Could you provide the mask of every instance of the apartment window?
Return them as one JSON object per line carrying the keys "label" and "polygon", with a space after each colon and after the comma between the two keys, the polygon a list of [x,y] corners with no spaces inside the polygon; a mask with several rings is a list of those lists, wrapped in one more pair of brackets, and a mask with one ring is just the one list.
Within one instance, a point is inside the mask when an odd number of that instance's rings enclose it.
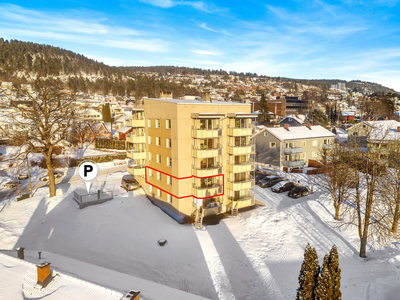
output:
{"label": "apartment window", "polygon": [[167,194],[167,200],[169,204],[172,204],[172,196],[169,194]]}
{"label": "apartment window", "polygon": [[162,191],[159,189],[157,189],[157,196],[158,198],[162,198]]}
{"label": "apartment window", "polygon": [[160,164],[161,162],[161,155],[157,154],[156,157],[156,162]]}
{"label": "apartment window", "polygon": [[167,138],[166,141],[166,146],[167,148],[171,148],[171,139]]}
{"label": "apartment window", "polygon": [[151,152],[147,153],[149,154],[148,157],[149,161],[153,161],[153,157]]}
{"label": "apartment window", "polygon": [[318,141],[317,140],[313,140],[312,146],[313,145],[314,146],[318,146]]}
{"label": "apartment window", "polygon": [[172,120],[168,119],[166,121],[166,129],[171,129],[171,121]]}
{"label": "apartment window", "polygon": [[159,146],[160,146],[161,142],[160,143],[161,139],[160,137],[156,137],[156,145]]}
{"label": "apartment window", "polygon": [[235,164],[239,164],[244,163],[248,160],[246,160],[246,155],[238,155],[240,156],[235,156],[234,158]]}
{"label": "apartment window", "polygon": [[201,186],[200,186],[201,188],[212,187],[216,182],[216,181],[215,177],[210,177],[206,178],[202,178],[201,181]]}
{"label": "apartment window", "polygon": [[152,137],[150,136],[148,136],[148,143],[149,145],[152,144]]}
{"label": "apartment window", "polygon": [[200,163],[200,168],[203,169],[211,168],[215,167],[215,158],[203,158]]}
{"label": "apartment window", "polygon": [[315,151],[312,152],[312,156],[313,158],[317,157],[317,152]]}
{"label": "apartment window", "polygon": [[172,158],[168,157],[166,158],[167,160],[167,166],[172,167]]}
{"label": "apartment window", "polygon": [[157,172],[157,180],[160,181],[161,181],[161,172]]}
{"label": "apartment window", "polygon": [[306,157],[306,153],[301,153],[300,155],[300,159],[305,159]]}
{"label": "apartment window", "polygon": [[153,177],[153,174],[152,169],[148,169],[148,175],[151,177]]}
{"label": "apartment window", "polygon": [[235,146],[246,146],[247,140],[247,138],[245,137],[235,137]]}
{"label": "apartment window", "polygon": [[247,120],[245,119],[235,119],[235,128],[246,128],[247,126]]}
{"label": "apartment window", "polygon": [[276,143],[272,142],[270,142],[270,146],[268,147],[272,148],[276,148]]}
{"label": "apartment window", "polygon": [[210,149],[214,149],[216,144],[216,140],[215,142],[214,139],[201,139],[200,142],[200,148],[201,150]]}
{"label": "apartment window", "polygon": [[167,184],[171,186],[172,186],[172,177],[167,175]]}
{"label": "apartment window", "polygon": [[149,191],[152,195],[153,191],[153,186],[150,185],[149,187]]}
{"label": "apartment window", "polygon": [[353,136],[358,136],[358,132],[353,132]]}
{"label": "apartment window", "polygon": [[156,128],[160,128],[160,121],[161,120],[157,119],[155,121],[155,126]]}
{"label": "apartment window", "polygon": [[306,145],[306,141],[301,141],[301,147],[305,147]]}
{"label": "apartment window", "polygon": [[200,129],[210,130],[211,129],[215,129],[216,127],[216,120],[214,119],[201,119],[200,122]]}
{"label": "apartment window", "polygon": [[148,119],[148,120],[147,124],[150,129],[151,127],[151,119]]}

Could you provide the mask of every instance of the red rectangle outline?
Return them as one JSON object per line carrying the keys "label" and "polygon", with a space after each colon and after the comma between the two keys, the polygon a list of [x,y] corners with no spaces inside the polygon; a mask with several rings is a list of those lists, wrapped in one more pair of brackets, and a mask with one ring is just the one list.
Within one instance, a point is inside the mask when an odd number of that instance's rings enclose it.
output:
{"label": "red rectangle outline", "polygon": [[[166,193],[178,199],[180,199],[190,197],[194,197],[197,199],[204,199],[216,197],[225,195],[224,194],[225,187],[224,178],[224,174],[213,175],[211,176],[200,177],[193,175],[179,178],[166,173],[154,168],[147,166],[145,166],[145,182],[150,185],[157,188]],[[203,179],[201,178],[206,178],[222,176],[223,178],[222,182],[223,184],[223,190],[222,194],[212,195],[214,196],[200,197],[196,197],[193,195],[178,197],[170,193],[147,181],[147,168],[148,168],[166,175],[176,179],[179,180],[183,179],[198,178]]]}

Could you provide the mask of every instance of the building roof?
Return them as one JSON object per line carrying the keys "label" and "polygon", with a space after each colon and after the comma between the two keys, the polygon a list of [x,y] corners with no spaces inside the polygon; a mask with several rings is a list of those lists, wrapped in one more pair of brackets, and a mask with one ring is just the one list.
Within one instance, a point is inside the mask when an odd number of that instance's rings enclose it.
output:
{"label": "building roof", "polygon": [[193,100],[173,99],[169,99],[151,98],[147,98],[144,100],[154,100],[166,102],[181,104],[187,104],[206,105],[232,105],[245,106],[249,106],[252,104],[248,103],[242,103],[228,102],[220,101],[208,102],[200,100]]}
{"label": "building roof", "polygon": [[[316,138],[331,137],[335,137],[335,134],[334,134],[320,125],[312,125],[311,130],[306,126],[295,126],[289,127],[289,131],[282,127],[267,127],[264,129],[272,134],[281,140],[290,140],[309,139]],[[265,130],[260,131],[261,132]]]}
{"label": "building roof", "polygon": [[291,118],[296,121],[300,123],[301,124],[303,124],[305,122],[306,118],[306,116],[302,114],[298,114],[297,116],[294,114],[292,114],[287,116],[278,123],[280,123],[284,121],[286,119]]}
{"label": "building roof", "polygon": [[125,133],[131,129],[133,127],[128,126],[125,126],[121,127],[121,128],[116,131],[120,133]]}

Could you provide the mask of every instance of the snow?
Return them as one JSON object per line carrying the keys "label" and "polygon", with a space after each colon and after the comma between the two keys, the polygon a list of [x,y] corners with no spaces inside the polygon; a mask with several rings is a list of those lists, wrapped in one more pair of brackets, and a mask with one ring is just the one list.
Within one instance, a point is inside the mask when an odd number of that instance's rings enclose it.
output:
{"label": "snow", "polygon": [[[286,193],[276,194],[269,189],[255,188],[255,198],[267,205],[243,212],[236,218],[225,218],[217,225],[207,225],[204,230],[195,230],[192,225],[180,225],[150,202],[141,190],[127,192],[120,187],[120,180],[126,171],[101,175],[93,185],[93,190],[113,191],[114,199],[103,204],[80,209],[72,199],[74,189],[84,189],[84,184],[78,181],[58,185],[65,195],[48,198],[46,188],[39,188],[33,198],[17,202],[6,199],[0,203],[0,249],[14,249],[20,246],[26,247],[27,260],[37,264],[37,251],[42,251],[45,258],[59,272],[94,283],[115,291],[124,292],[132,289],[141,290],[141,299],[168,299],[165,295],[171,295],[171,299],[199,299],[203,297],[210,299],[291,299],[295,297],[305,246],[309,243],[318,251],[320,265],[334,243],[338,247],[340,267],[342,271],[341,289],[344,299],[397,299],[400,291],[400,247],[394,244],[381,248],[368,247],[367,260],[358,257],[359,242],[357,228],[339,229],[340,221],[333,221],[334,210],[329,199],[318,188],[315,177],[300,173],[284,173],[278,170],[274,173],[306,185],[313,185],[317,191],[307,196],[296,199],[289,198]],[[21,281],[27,273],[18,266],[11,268],[1,267],[4,262],[0,257],[0,275],[16,278],[7,290],[16,299],[21,298]],[[162,248],[156,243],[160,239],[165,239],[169,242]]]}
{"label": "snow", "polygon": [[268,127],[264,129],[269,132],[281,140],[304,139],[328,137],[336,137],[333,133],[323,127],[319,125],[312,125],[311,130],[306,126],[295,126],[289,127],[289,131],[282,127]]}

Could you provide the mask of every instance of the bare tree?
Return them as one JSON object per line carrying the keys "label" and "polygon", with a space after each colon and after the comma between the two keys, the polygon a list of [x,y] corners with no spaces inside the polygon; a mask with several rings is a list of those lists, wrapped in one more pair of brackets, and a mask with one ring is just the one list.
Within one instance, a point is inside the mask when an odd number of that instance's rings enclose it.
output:
{"label": "bare tree", "polygon": [[0,131],[11,140],[13,145],[27,145],[32,152],[39,152],[43,154],[45,158],[49,176],[49,191],[50,197],[55,196],[56,192],[53,162],[52,157],[56,148],[61,147],[69,135],[73,123],[75,112],[75,96],[67,93],[63,89],[62,81],[51,78],[45,79],[39,78],[34,81],[35,92],[34,93],[19,89],[18,92],[27,101],[18,101],[18,99],[12,99],[11,104],[13,109],[7,115],[3,116],[12,126],[11,128],[0,125]]}

